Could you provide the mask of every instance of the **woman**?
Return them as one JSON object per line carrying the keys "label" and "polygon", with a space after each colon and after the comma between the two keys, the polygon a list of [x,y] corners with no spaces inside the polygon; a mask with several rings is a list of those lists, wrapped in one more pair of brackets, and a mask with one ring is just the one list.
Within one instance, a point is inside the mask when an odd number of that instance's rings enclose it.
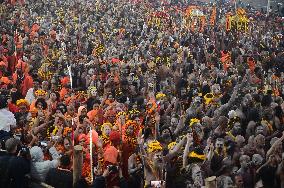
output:
{"label": "woman", "polygon": [[58,103],[60,100],[60,96],[58,92],[51,92],[49,96],[49,99],[47,101],[48,107],[50,111],[55,111],[56,108]]}

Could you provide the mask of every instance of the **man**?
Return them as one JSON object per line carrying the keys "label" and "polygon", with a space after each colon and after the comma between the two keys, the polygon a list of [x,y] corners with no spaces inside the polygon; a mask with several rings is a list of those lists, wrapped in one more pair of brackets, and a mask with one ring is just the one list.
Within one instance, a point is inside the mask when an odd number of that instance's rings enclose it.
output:
{"label": "man", "polygon": [[239,160],[240,162],[240,166],[242,167],[238,170],[238,174],[240,174],[241,175],[243,180],[244,186],[250,188],[248,187],[253,187],[252,177],[252,173],[251,173],[249,164],[250,162],[250,157],[246,155],[242,155]]}
{"label": "man", "polygon": [[221,168],[222,167],[222,163],[223,159],[227,156],[225,149],[224,140],[223,138],[217,138],[216,141],[215,146],[215,150],[213,156],[211,160],[211,164],[210,167],[213,172],[217,173]]}
{"label": "man", "polygon": [[56,188],[67,188],[72,187],[73,181],[72,173],[70,169],[71,159],[70,161],[70,156],[66,155],[63,155],[60,159],[60,164],[58,168],[51,168],[47,174],[46,181],[47,184],[52,186]]}
{"label": "man", "polygon": [[277,163],[276,159],[274,155],[270,155],[268,159],[257,171],[257,173],[259,177],[262,181],[264,187],[274,188],[278,187],[275,180],[277,169]]}
{"label": "man", "polygon": [[28,90],[26,95],[25,98],[29,103],[30,104],[34,101],[35,101],[36,98],[35,93],[39,88],[40,90],[40,81],[38,79],[34,79],[33,82],[33,87]]}
{"label": "man", "polygon": [[10,188],[23,188],[27,187],[25,184],[25,175],[29,173],[30,171],[30,163],[28,159],[29,158],[24,158],[30,155],[27,152],[24,157],[23,153],[24,153],[22,149],[16,157],[17,153],[19,142],[20,141],[14,138],[9,138],[5,143],[5,148],[7,152],[6,155],[0,157],[0,183],[1,187]]}
{"label": "man", "polygon": [[16,66],[16,72],[13,74],[12,79],[13,77],[13,82],[16,86],[16,87],[21,93],[23,97],[25,97],[29,89],[33,87],[33,78],[29,75],[28,70],[29,69],[28,64],[20,60]]}
{"label": "man", "polygon": [[0,135],[3,134],[5,133],[3,132],[10,132],[12,127],[13,128],[16,127],[16,120],[13,113],[8,110],[7,107],[8,107],[7,98],[5,96],[1,95],[0,96],[0,123],[1,121],[0,128]]}

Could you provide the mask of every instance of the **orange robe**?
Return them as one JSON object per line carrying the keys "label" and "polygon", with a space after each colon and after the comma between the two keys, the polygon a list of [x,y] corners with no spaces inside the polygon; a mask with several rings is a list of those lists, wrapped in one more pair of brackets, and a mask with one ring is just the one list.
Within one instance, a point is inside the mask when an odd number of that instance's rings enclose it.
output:
{"label": "orange robe", "polygon": [[[26,96],[28,90],[33,87],[33,80],[31,76],[29,74],[25,73],[24,79],[21,84],[20,86],[21,92],[22,95],[25,96]],[[18,77],[17,73],[14,73],[12,77],[13,79],[13,80],[14,85],[17,81]]]}

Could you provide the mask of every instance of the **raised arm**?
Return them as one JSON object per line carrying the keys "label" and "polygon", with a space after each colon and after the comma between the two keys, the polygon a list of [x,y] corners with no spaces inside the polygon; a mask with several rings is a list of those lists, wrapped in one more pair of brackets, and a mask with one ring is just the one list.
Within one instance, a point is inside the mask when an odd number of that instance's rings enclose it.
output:
{"label": "raised arm", "polygon": [[193,142],[193,137],[192,133],[188,133],[186,137],[187,138],[187,142],[184,150],[183,159],[183,168],[185,168],[188,164],[188,162],[187,157],[188,159],[189,148],[192,146]]}

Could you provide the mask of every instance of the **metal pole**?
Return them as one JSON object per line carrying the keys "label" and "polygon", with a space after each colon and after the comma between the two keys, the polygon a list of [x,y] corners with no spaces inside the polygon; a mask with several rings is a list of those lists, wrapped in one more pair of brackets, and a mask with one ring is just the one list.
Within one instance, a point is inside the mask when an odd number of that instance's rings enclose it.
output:
{"label": "metal pole", "polygon": [[268,0],[267,3],[267,17],[269,15],[270,5],[270,0]]}

